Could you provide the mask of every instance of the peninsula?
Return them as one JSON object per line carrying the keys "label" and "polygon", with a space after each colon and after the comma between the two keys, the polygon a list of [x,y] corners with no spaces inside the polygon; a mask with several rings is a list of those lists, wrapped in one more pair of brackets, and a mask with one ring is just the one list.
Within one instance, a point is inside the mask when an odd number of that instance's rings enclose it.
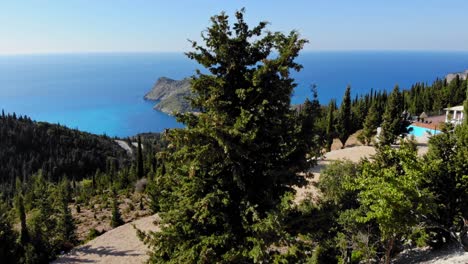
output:
{"label": "peninsula", "polygon": [[191,95],[190,86],[190,79],[186,78],[181,80],[175,80],[165,77],[160,77],[157,81],[151,90],[144,97],[145,100],[154,101],[158,102],[154,105],[154,109],[161,111],[168,114],[171,114],[187,112],[192,110],[189,102],[186,98]]}

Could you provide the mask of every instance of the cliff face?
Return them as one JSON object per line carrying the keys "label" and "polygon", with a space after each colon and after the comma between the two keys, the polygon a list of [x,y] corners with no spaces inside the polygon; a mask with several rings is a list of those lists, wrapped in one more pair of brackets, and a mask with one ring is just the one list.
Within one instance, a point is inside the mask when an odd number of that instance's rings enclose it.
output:
{"label": "cliff face", "polygon": [[191,95],[190,88],[190,79],[186,78],[182,80],[175,80],[165,77],[160,77],[157,81],[150,92],[149,92],[143,97],[147,100],[154,101],[158,101],[154,107],[154,109],[170,114],[187,112],[192,110],[189,103],[186,98]]}
{"label": "cliff face", "polygon": [[446,74],[446,79],[448,83],[449,83],[458,76],[462,80],[464,80],[468,78],[468,70],[463,71],[465,72],[451,73],[447,75]]}

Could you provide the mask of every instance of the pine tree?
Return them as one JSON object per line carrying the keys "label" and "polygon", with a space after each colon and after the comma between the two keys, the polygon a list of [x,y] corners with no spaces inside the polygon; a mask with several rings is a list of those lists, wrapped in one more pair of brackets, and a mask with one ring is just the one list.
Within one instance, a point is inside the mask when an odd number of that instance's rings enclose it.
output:
{"label": "pine tree", "polygon": [[351,106],[350,87],[349,85],[346,89],[340,108],[340,109],[337,122],[337,129],[338,137],[340,140],[342,144],[342,148],[344,148],[347,140],[353,131],[352,132],[351,113]]}
{"label": "pine tree", "polygon": [[312,86],[311,90],[313,95],[312,101],[307,98],[303,105],[299,115],[301,126],[302,137],[307,147],[308,153],[313,157],[319,157],[321,150],[321,145],[319,141],[319,133],[317,125],[317,122],[320,117],[321,113],[321,108],[320,104],[318,100],[318,96],[316,86]]}
{"label": "pine tree", "polygon": [[22,184],[18,177],[16,180],[16,190],[15,205],[18,217],[20,221],[20,242],[22,246],[25,246],[29,241],[29,234],[26,222],[26,215],[22,191]]}
{"label": "pine tree", "polygon": [[402,121],[403,121],[401,116],[403,111],[403,99],[398,86],[395,86],[394,90],[393,90],[388,99],[384,114],[383,116],[382,129],[381,133],[379,137],[380,144],[384,145],[388,145],[393,144],[398,135],[402,132]]}
{"label": "pine tree", "polygon": [[[468,124],[468,82],[467,80],[466,91],[466,97],[463,103],[464,109],[464,123],[467,124]],[[468,81],[468,76],[467,79]]]}
{"label": "pine tree", "polygon": [[137,159],[137,173],[138,179],[140,179],[144,177],[144,167],[143,160],[142,147],[141,138],[142,137],[138,136],[138,142]]}
{"label": "pine tree", "polygon": [[369,110],[364,123],[364,127],[362,132],[366,145],[370,145],[372,138],[376,133],[376,131],[379,125],[379,119],[376,104],[372,104]]}
{"label": "pine tree", "polygon": [[123,224],[124,222],[122,218],[121,219],[121,214],[119,210],[119,206],[117,198],[117,195],[114,190],[114,193],[112,203],[112,210],[111,223],[111,227],[114,228],[115,228]]}
{"label": "pine tree", "polygon": [[327,120],[326,135],[326,150],[328,153],[331,149],[331,148],[335,134],[334,126],[335,122],[334,117],[334,112],[336,108],[335,105],[336,105],[334,100],[331,100],[328,106]]}
{"label": "pine tree", "polygon": [[14,231],[10,220],[8,217],[8,209],[7,205],[0,200],[0,259],[2,263],[18,263],[17,246],[16,241],[17,235]]}
{"label": "pine tree", "polygon": [[65,249],[69,249],[74,244],[77,242],[76,233],[75,234],[76,227],[68,205],[70,198],[69,182],[65,177],[58,187],[58,195],[59,217],[57,227],[62,245]]}
{"label": "pine tree", "polygon": [[171,143],[165,163],[166,173],[156,178],[162,189],[157,195],[161,219],[161,231],[146,237],[146,241],[154,248],[150,261],[171,263],[266,262],[279,252],[272,250],[273,243],[288,240],[281,228],[278,212],[281,201],[287,192],[293,191],[292,186],[303,182],[303,178],[297,175],[307,164],[305,158],[306,149],[300,141],[300,127],[290,107],[290,98],[295,85],[290,75],[290,69],[298,70],[302,67],[294,61],[306,41],[301,39],[295,31],[287,35],[280,33],[272,33],[265,30],[267,23],[262,22],[251,30],[244,20],[244,12],[236,12],[236,21],[233,26],[229,25],[228,16],[223,13],[211,18],[212,24],[203,36],[205,47],[193,42],[194,52],[187,53],[188,57],[195,60],[208,69],[205,74],[198,70],[191,83],[192,96],[191,105],[201,113],[179,115],[177,119],[186,125],[186,129],[175,129],[168,132],[167,137]]}

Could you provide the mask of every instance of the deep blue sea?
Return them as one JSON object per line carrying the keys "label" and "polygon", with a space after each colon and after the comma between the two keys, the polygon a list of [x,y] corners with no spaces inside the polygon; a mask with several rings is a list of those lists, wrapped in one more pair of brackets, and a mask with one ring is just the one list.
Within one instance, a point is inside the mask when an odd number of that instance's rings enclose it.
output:
{"label": "deep blue sea", "polygon": [[[132,54],[81,54],[0,56],[0,108],[7,112],[30,116],[36,120],[57,123],[93,133],[124,137],[143,132],[158,132],[166,128],[181,127],[172,117],[151,109],[154,103],[144,101],[143,97],[159,77],[165,76],[175,79],[180,79],[194,74],[194,70],[201,67],[180,53],[134,53]],[[310,85],[317,84],[320,102],[326,104],[332,97],[340,100],[347,85],[351,85],[353,95],[367,93],[371,88],[391,90],[397,83],[402,88],[407,88],[416,82],[426,82],[430,83],[438,77],[442,78],[448,73],[462,71],[468,68],[468,52],[304,52],[297,60],[304,65],[303,71],[294,74],[298,86],[292,99],[293,103],[300,103],[310,95]]]}

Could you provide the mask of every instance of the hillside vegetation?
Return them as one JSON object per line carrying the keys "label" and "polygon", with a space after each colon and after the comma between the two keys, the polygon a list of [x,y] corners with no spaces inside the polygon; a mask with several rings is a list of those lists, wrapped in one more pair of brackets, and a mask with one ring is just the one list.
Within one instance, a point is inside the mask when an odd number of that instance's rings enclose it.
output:
{"label": "hillside vegetation", "polygon": [[112,162],[116,165],[128,163],[130,159],[124,150],[115,143],[113,139],[106,136],[99,136],[57,125],[41,122],[36,122],[27,117],[3,113],[0,117],[0,164],[0,191],[5,195],[12,194],[17,176],[24,182],[33,174],[41,169],[43,175],[48,181],[57,182],[64,177],[78,181],[84,178],[90,177],[95,174],[97,170],[106,171]]}

